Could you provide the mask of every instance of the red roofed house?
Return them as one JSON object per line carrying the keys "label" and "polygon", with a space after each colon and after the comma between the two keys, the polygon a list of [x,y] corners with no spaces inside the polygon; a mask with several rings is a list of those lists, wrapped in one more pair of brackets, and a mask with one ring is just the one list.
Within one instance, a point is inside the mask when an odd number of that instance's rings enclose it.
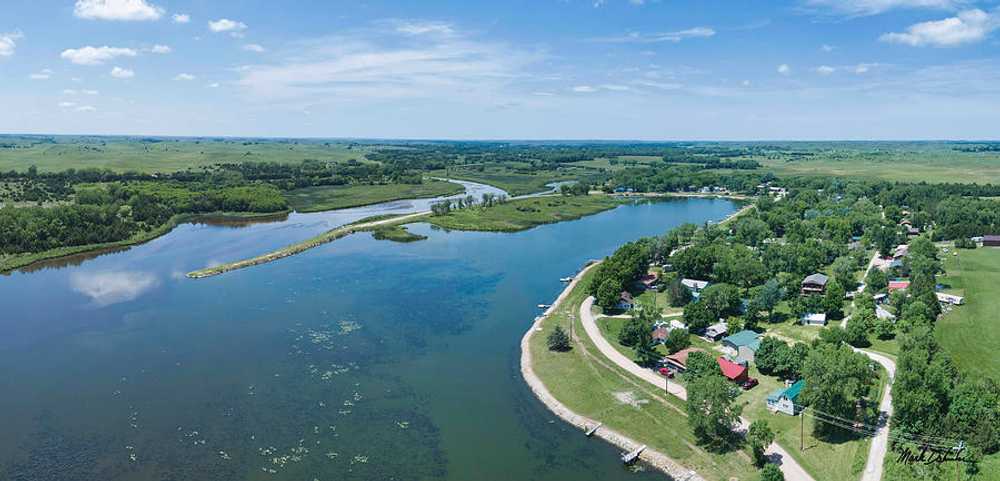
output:
{"label": "red roofed house", "polygon": [[894,280],[888,282],[888,289],[890,293],[896,290],[904,290],[908,288],[911,282],[907,280]]}
{"label": "red roofed house", "polygon": [[691,352],[706,352],[702,349],[696,348],[686,348],[667,356],[662,361],[669,366],[673,367],[679,371],[682,372],[686,370],[687,360]]}
{"label": "red roofed house", "polygon": [[651,334],[651,337],[654,342],[663,343],[665,342],[669,335],[670,330],[667,324],[655,326]]}
{"label": "red roofed house", "polygon": [[727,378],[737,383],[742,383],[748,380],[748,368],[720,356],[717,360],[723,375]]}

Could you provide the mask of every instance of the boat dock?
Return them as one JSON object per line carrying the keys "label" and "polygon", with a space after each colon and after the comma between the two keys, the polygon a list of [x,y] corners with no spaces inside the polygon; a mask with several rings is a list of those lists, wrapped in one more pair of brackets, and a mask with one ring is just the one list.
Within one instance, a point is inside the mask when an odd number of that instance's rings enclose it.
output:
{"label": "boat dock", "polygon": [[585,435],[587,437],[592,437],[595,432],[603,425],[603,423],[599,423],[594,426],[586,430]]}
{"label": "boat dock", "polygon": [[630,452],[620,454],[622,462],[626,465],[630,465],[634,463],[638,458],[642,451],[644,451],[647,446],[643,445]]}

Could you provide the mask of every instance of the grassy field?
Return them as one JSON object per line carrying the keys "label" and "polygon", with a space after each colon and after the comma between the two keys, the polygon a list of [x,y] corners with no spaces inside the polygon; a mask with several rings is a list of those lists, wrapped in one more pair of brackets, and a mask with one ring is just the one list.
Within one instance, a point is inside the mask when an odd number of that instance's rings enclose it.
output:
{"label": "grassy field", "polygon": [[947,275],[939,276],[939,282],[947,286],[947,292],[965,296],[965,305],[956,307],[939,320],[935,330],[937,337],[945,349],[949,351],[957,365],[964,371],[1000,379],[1000,358],[995,354],[1000,342],[1000,321],[996,318],[1000,308],[1000,250],[993,248],[982,248],[973,250],[957,250],[958,256],[946,255],[942,258]]}
{"label": "grassy field", "polygon": [[568,197],[557,195],[514,200],[491,207],[474,207],[454,210],[449,214],[431,217],[428,222],[437,226],[453,230],[511,232],[525,230],[538,225],[576,219],[588,215],[617,207],[621,202],[605,195],[579,196]]}
{"label": "grassy field", "polygon": [[450,182],[434,180],[426,180],[421,184],[390,184],[368,185],[325,186],[298,189],[287,192],[285,196],[292,208],[299,212],[316,212],[368,205],[397,200],[417,198],[430,198],[461,193],[465,189],[459,184]]}
{"label": "grassy field", "polygon": [[560,181],[571,180],[577,180],[579,172],[574,172],[578,169],[557,173],[549,171],[527,173],[517,170],[509,165],[486,165],[484,166],[470,166],[452,167],[445,170],[432,171],[432,174],[436,176],[483,183],[499,187],[512,196],[516,196],[541,192],[548,190],[547,184]]}
{"label": "grassy field", "polygon": [[376,228],[371,231],[374,239],[379,240],[386,240],[403,243],[414,242],[427,239],[427,236],[410,233],[404,226],[398,225],[390,225]]}
{"label": "grassy field", "polygon": [[0,136],[0,171],[15,170],[24,171],[34,164],[41,171],[59,171],[71,168],[105,168],[117,171],[158,172],[170,172],[213,165],[220,163],[259,162],[263,161],[289,163],[312,159],[342,162],[352,159],[365,162],[365,148],[343,143],[301,140],[219,139],[204,139],[109,137]]}
{"label": "grassy field", "polygon": [[[582,415],[601,421],[606,425],[662,452],[710,480],[726,480],[733,478],[751,480],[757,477],[746,452],[709,453],[696,446],[686,419],[683,401],[663,393],[646,382],[634,378],[604,359],[585,333],[575,313],[586,296],[586,287],[592,271],[558,309],[543,324],[543,330],[532,336],[530,347],[535,371],[553,395],[569,408]],[[546,335],[559,324],[569,331],[572,321],[575,340],[574,349],[566,353],[556,353],[548,350],[545,343]]]}

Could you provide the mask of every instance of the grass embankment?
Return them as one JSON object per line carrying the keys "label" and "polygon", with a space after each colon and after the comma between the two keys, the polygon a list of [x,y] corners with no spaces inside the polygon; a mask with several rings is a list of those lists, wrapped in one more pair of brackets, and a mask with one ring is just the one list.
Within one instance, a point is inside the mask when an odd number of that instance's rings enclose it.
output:
{"label": "grass embankment", "polygon": [[943,264],[947,275],[939,277],[939,282],[947,287],[946,292],[965,296],[965,305],[954,307],[951,312],[944,314],[938,322],[934,332],[942,345],[952,356],[956,364],[965,372],[989,376],[1000,381],[1000,358],[996,354],[1000,341],[1000,320],[996,317],[1000,309],[1000,248],[981,248],[973,250],[956,250],[959,256],[943,255]]}
{"label": "grass embankment", "polygon": [[311,187],[289,191],[284,194],[291,207],[298,212],[308,213],[362,206],[404,199],[429,198],[451,195],[462,193],[465,189],[462,185],[451,182],[436,180],[427,180],[421,184],[394,184],[327,186]]}
{"label": "grass embankment", "polygon": [[[529,344],[534,370],[554,397],[576,413],[602,422],[607,426],[669,456],[707,479],[722,480],[734,477],[745,480],[756,479],[755,470],[744,452],[710,453],[696,446],[686,419],[684,402],[657,389],[643,380],[636,379],[604,358],[586,335],[583,327],[575,313],[586,296],[587,287],[593,276],[590,271],[560,306],[542,323],[542,331],[534,333]],[[573,351],[562,353],[550,352],[546,345],[546,335],[559,324],[569,331],[571,322],[576,340]]]}
{"label": "grass embankment", "polygon": [[489,207],[474,207],[455,210],[445,215],[435,216],[428,219],[429,223],[447,229],[470,231],[514,232],[528,229],[538,225],[573,220],[619,206],[621,201],[602,195],[590,196],[548,196],[520,199]]}
{"label": "grass embankment", "polygon": [[278,217],[287,215],[288,211],[270,213],[243,213],[221,212],[198,214],[180,214],[174,216],[164,224],[153,230],[139,232],[127,239],[121,241],[77,246],[63,247],[40,252],[14,255],[0,256],[0,273],[8,273],[15,270],[31,266],[36,263],[84,254],[111,251],[145,243],[168,233],[180,224],[202,220],[223,221],[251,221]]}
{"label": "grass embankment", "polygon": [[391,225],[389,226],[379,227],[371,230],[373,238],[377,240],[387,240],[395,242],[406,243],[419,241],[427,239],[427,236],[410,233],[403,225]]}
{"label": "grass embankment", "polygon": [[560,181],[577,180],[579,176],[568,173],[558,173],[550,171],[542,171],[534,173],[530,173],[512,168],[518,166],[514,163],[494,164],[478,166],[469,166],[453,167],[432,172],[436,176],[470,181],[492,185],[502,189],[512,196],[517,196],[541,192],[549,190],[546,184]]}
{"label": "grass embankment", "polygon": [[294,255],[357,232],[373,230],[377,228],[414,222],[431,214],[427,213],[416,213],[363,224],[356,224],[346,225],[329,231],[299,243],[265,254],[256,257],[215,266],[188,273],[187,277],[195,279],[209,277],[240,269],[263,264]]}

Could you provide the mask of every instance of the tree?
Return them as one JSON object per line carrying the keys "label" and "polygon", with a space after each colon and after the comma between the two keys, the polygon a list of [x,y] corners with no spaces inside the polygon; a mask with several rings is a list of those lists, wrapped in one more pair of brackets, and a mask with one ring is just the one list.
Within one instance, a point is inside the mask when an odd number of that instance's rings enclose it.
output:
{"label": "tree", "polygon": [[669,333],[665,341],[665,345],[670,355],[688,347],[691,345],[690,335],[688,329],[672,329]]}
{"label": "tree", "polygon": [[547,338],[548,350],[560,352],[565,352],[571,350],[570,340],[568,336],[561,326],[557,325],[554,330],[550,332]]}
{"label": "tree", "polygon": [[682,284],[680,277],[676,277],[667,285],[667,292],[669,304],[674,307],[681,307],[690,303],[693,299],[693,295],[688,287]]}
{"label": "tree", "polygon": [[621,294],[621,286],[614,279],[608,278],[601,283],[596,293],[596,303],[601,307],[605,309],[611,309],[617,304]]}
{"label": "tree", "polygon": [[636,311],[632,311],[632,317],[626,320],[620,329],[618,336],[619,342],[625,346],[638,346],[651,339],[651,327]]}
{"label": "tree", "polygon": [[723,318],[739,314],[742,306],[742,302],[737,288],[730,284],[723,283],[711,285],[704,289],[699,299],[699,303],[704,304],[707,309],[714,314],[715,318]]}
{"label": "tree", "polygon": [[694,302],[685,306],[683,316],[688,328],[692,332],[701,332],[718,320],[714,313],[709,310],[703,302]]}
{"label": "tree", "polygon": [[828,318],[839,319],[843,317],[843,313],[842,311],[844,300],[846,294],[844,289],[837,281],[832,281],[827,285],[823,302],[823,306]]}
{"label": "tree", "polygon": [[868,333],[870,328],[871,322],[866,315],[858,315],[853,317],[848,323],[845,341],[852,346],[857,347],[867,347],[871,345],[868,339]]}
{"label": "tree", "polygon": [[855,290],[857,283],[855,276],[856,264],[849,256],[840,256],[834,260],[831,266],[834,281],[845,289],[850,290]]}
{"label": "tree", "polygon": [[736,334],[744,329],[744,324],[740,318],[736,317],[730,317],[727,321],[727,334],[730,335]]}
{"label": "tree", "polygon": [[768,446],[774,441],[775,435],[765,420],[754,420],[751,424],[748,430],[746,438],[751,450],[751,453],[755,466],[762,467],[766,462],[765,451]]}
{"label": "tree", "polygon": [[774,464],[766,464],[760,472],[760,481],[785,481],[785,478],[782,472],[778,466]]}
{"label": "tree", "polygon": [[760,345],[754,357],[754,361],[759,371],[766,375],[774,374],[778,368],[782,360],[781,358],[788,347],[786,342],[775,337],[769,336],[764,336],[761,340]]}
{"label": "tree", "polygon": [[771,320],[775,308],[784,296],[784,291],[777,279],[771,278],[761,287],[754,299],[754,303],[758,308],[767,312],[768,320]]}
{"label": "tree", "polygon": [[687,388],[688,398],[686,406],[689,424],[698,444],[715,449],[724,447],[733,441],[733,427],[737,425],[742,411],[742,405],[735,402],[740,390],[722,376],[699,376],[689,381]]}
{"label": "tree", "polygon": [[647,339],[638,343],[636,347],[636,358],[637,363],[643,366],[652,366],[660,359],[660,355],[656,352],[653,340],[647,336]]}
{"label": "tree", "polygon": [[758,247],[762,244],[764,240],[771,236],[771,231],[767,223],[757,218],[752,218],[746,217],[738,221],[735,227],[735,235],[738,240],[744,244],[753,247]]}
{"label": "tree", "polygon": [[[864,398],[875,379],[875,373],[870,360],[864,354],[856,353],[843,345],[821,344],[811,351],[803,364],[802,371],[805,387],[802,393],[804,403],[819,412],[845,419],[857,419],[857,403]],[[820,435],[828,435],[843,429],[826,423],[816,423],[814,429]]]}
{"label": "tree", "polygon": [[717,361],[710,355],[703,351],[694,351],[689,354],[686,365],[685,377],[689,379],[712,375],[721,376],[721,372]]}
{"label": "tree", "polygon": [[884,271],[877,268],[873,268],[868,272],[866,279],[866,291],[873,294],[878,293],[886,289],[888,285],[888,278]]}

